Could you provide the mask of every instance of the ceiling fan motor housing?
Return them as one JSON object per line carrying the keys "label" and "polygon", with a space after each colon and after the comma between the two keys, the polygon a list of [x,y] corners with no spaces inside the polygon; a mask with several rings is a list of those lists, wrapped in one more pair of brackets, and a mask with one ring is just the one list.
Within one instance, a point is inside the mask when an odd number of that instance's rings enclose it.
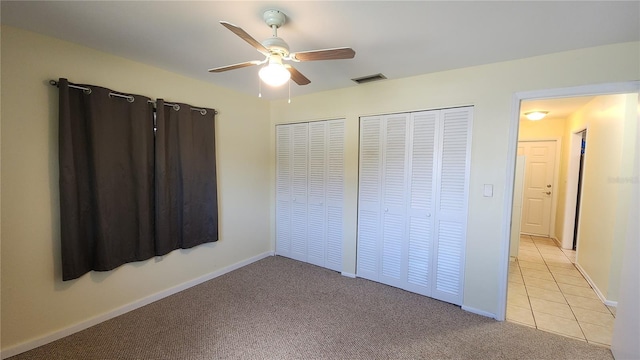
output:
{"label": "ceiling fan motor housing", "polygon": [[263,46],[267,48],[273,54],[277,54],[283,57],[287,57],[289,54],[289,49],[288,45],[282,38],[278,37],[273,37],[266,39],[261,42]]}

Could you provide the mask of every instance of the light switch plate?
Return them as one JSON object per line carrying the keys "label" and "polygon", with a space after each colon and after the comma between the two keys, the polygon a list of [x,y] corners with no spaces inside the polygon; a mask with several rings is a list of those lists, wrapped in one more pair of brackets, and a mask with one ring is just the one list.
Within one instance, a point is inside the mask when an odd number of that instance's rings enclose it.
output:
{"label": "light switch plate", "polygon": [[483,195],[485,197],[492,197],[493,195],[493,185],[491,184],[484,184]]}

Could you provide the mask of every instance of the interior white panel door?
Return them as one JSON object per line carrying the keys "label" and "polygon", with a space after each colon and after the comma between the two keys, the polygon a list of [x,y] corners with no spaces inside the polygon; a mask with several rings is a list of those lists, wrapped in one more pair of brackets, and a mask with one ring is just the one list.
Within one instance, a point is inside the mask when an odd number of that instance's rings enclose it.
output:
{"label": "interior white panel door", "polygon": [[360,123],[359,195],[357,239],[357,276],[379,282],[380,258],[379,244],[381,236],[380,215],[381,206],[382,158],[382,133],[383,119],[381,115],[371,117],[361,117]]}
{"label": "interior white panel door", "polygon": [[342,271],[343,236],[344,226],[343,222],[344,202],[344,152],[345,124],[344,120],[333,120],[327,122],[327,146],[326,157],[327,161],[326,180],[326,246],[325,267],[337,271]]}
{"label": "interior white panel door", "polygon": [[382,227],[381,272],[381,282],[396,286],[402,286],[403,273],[406,273],[406,252],[403,252],[405,235],[406,211],[406,192],[407,150],[407,141],[409,114],[393,114],[385,117],[384,122],[383,153],[383,161],[382,204]]}
{"label": "interior white panel door", "polygon": [[292,129],[292,200],[291,223],[291,258],[302,261],[307,261],[307,171],[308,164],[307,160],[308,148],[308,123],[290,125]]}
{"label": "interior white panel door", "polygon": [[276,254],[289,257],[291,256],[291,200],[292,202],[291,189],[292,165],[291,152],[292,132],[290,126],[282,125],[276,127]]}
{"label": "interior white panel door", "polygon": [[442,119],[439,134],[440,149],[439,164],[439,174],[436,192],[436,226],[435,241],[434,282],[432,297],[455,304],[461,304],[462,300],[467,214],[472,115],[472,107],[441,110]]}
{"label": "interior white panel door", "polygon": [[308,123],[309,136],[308,141],[308,201],[307,258],[307,262],[320,266],[325,266],[326,237],[326,212],[325,197],[327,181],[327,153],[326,149],[327,135],[327,124],[323,121]]}
{"label": "interior white panel door", "polygon": [[407,269],[406,286],[408,290],[429,296],[431,295],[431,268],[433,254],[434,208],[435,187],[436,143],[435,139],[439,111],[427,111],[411,114],[409,169],[407,224],[408,239],[406,244],[408,257],[407,262]]}
{"label": "interior white panel door", "polygon": [[556,141],[538,141],[534,142],[519,142],[518,147],[523,149],[523,153],[526,157],[522,212],[521,231],[524,233],[543,236],[549,236],[550,232],[550,226],[553,190],[552,187],[555,169],[556,145]]}

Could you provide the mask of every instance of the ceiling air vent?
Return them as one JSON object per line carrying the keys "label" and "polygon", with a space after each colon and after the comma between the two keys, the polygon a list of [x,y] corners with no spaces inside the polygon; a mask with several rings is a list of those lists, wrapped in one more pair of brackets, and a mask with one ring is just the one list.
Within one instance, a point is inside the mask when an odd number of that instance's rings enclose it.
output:
{"label": "ceiling air vent", "polygon": [[379,73],[378,74],[370,75],[362,77],[350,79],[353,81],[359,84],[360,84],[387,79],[383,74]]}

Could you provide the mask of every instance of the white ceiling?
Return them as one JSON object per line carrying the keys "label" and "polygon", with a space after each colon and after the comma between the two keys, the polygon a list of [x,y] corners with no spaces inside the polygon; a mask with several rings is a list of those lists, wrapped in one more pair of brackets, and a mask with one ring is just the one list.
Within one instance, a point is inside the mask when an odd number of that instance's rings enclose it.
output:
{"label": "white ceiling", "polygon": [[522,101],[520,108],[520,121],[528,121],[524,114],[524,113],[532,111],[547,111],[549,112],[545,118],[546,120],[559,119],[566,119],[571,115],[579,110],[596,97],[594,96],[581,96],[583,97],[561,98],[547,99]]}
{"label": "white ceiling", "polygon": [[[297,63],[295,67],[312,81],[306,86],[291,85],[291,96],[357,85],[349,79],[379,73],[391,79],[594,46],[640,40],[640,2],[586,1],[450,1],[444,2],[422,1],[324,1],[318,2],[296,1],[174,1],[170,2],[150,1],[4,1],[0,2],[2,23],[59,38],[256,96],[258,86],[257,67],[239,69],[219,74],[208,73],[206,69],[263,58],[256,50],[219,24],[222,19],[238,25],[258,40],[268,38],[272,32],[262,20],[263,11],[271,8],[283,11],[288,17],[287,22],[278,32],[287,42],[293,52],[347,46],[356,50],[355,59]],[[262,89],[263,96],[268,99],[287,97],[287,86],[276,89]]]}

